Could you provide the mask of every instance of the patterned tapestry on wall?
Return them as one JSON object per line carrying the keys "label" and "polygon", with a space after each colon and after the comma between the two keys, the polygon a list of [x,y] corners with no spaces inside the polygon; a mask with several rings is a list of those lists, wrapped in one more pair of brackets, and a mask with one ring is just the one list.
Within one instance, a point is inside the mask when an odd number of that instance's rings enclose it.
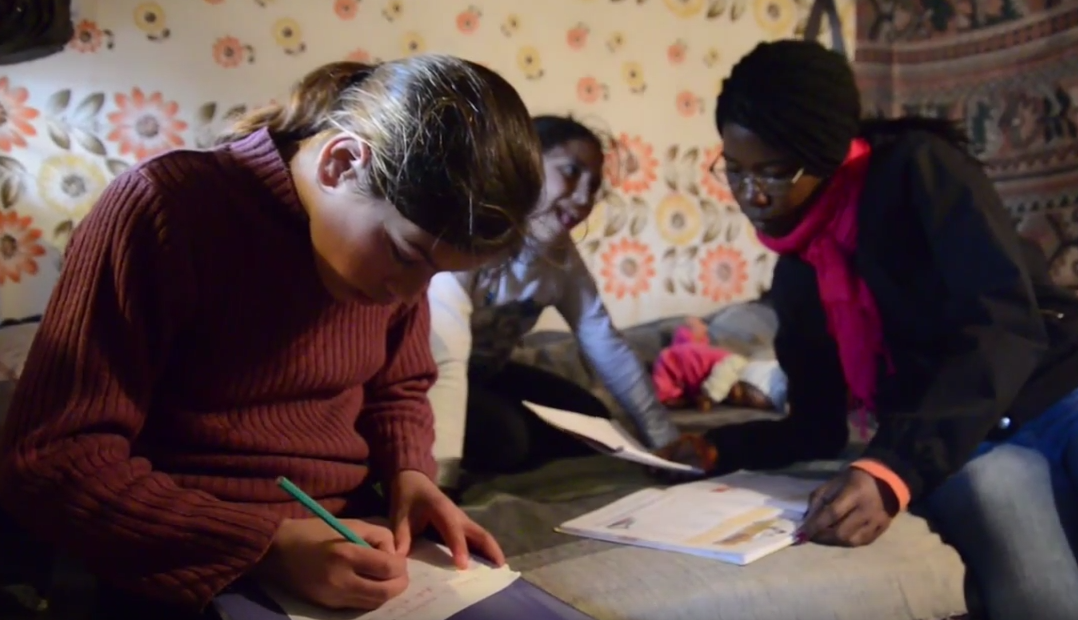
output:
{"label": "patterned tapestry on wall", "polygon": [[[804,25],[809,0],[552,0],[542,3],[502,0],[85,0],[76,3],[77,31],[64,54],[0,70],[0,318],[18,318],[40,313],[57,276],[62,248],[108,182],[131,165],[174,148],[205,148],[221,125],[246,110],[282,96],[295,78],[324,62],[345,59],[373,61],[426,52],[445,52],[475,60],[501,73],[517,87],[534,113],[571,113],[599,131],[608,143],[605,199],[575,234],[618,324],[630,324],[672,314],[708,312],[725,303],[756,296],[768,283],[773,262],[735,208],[721,171],[721,148],[712,120],[715,95],[731,64],[760,40],[792,36]],[[844,34],[853,46],[853,1],[838,3],[849,27]]]}
{"label": "patterned tapestry on wall", "polygon": [[1078,290],[1078,3],[1074,0],[869,0],[859,3],[856,66],[868,109],[888,115],[915,113],[961,119],[972,140],[974,150],[997,185],[1021,232],[1041,245],[1049,259],[1053,277],[1061,284]]}

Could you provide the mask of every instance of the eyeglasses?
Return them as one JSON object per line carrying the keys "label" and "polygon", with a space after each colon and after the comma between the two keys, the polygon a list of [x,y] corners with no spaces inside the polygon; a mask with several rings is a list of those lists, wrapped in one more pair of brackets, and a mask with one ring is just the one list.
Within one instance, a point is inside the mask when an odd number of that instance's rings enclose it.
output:
{"label": "eyeglasses", "polygon": [[800,168],[791,175],[774,176],[758,175],[742,171],[728,171],[722,164],[723,160],[720,155],[712,164],[710,171],[713,176],[721,182],[725,178],[732,192],[736,194],[742,194],[750,186],[770,197],[779,198],[785,195],[791,188],[804,175],[804,168]]}

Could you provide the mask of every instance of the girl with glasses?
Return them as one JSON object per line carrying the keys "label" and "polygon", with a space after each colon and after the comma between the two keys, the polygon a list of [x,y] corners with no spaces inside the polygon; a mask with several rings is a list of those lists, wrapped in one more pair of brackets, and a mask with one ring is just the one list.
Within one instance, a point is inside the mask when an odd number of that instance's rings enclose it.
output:
{"label": "girl with glasses", "polygon": [[780,326],[774,347],[788,378],[788,415],[780,421],[751,422],[684,437],[660,452],[719,473],[744,468],[779,468],[800,460],[836,458],[848,441],[847,413],[851,402],[859,420],[874,413],[879,426],[862,456],[815,492],[800,536],[805,540],[848,546],[868,545],[882,535],[898,512],[910,506],[922,508],[968,564],[991,618],[1078,618],[1078,563],[1072,543],[1078,539],[1078,298],[1050,282],[1044,259],[1021,241],[997,191],[954,124],[929,118],[864,121],[854,76],[846,58],[813,42],[780,41],[759,45],[734,67],[717,102],[716,125],[724,143],[724,169],[739,206],[756,228],[763,244],[779,254],[771,291]]}

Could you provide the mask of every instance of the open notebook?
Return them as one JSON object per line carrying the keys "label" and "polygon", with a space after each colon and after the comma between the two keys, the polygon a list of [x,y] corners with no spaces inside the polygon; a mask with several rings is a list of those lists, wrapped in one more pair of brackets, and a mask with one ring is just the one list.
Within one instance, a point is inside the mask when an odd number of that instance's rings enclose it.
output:
{"label": "open notebook", "polygon": [[655,488],[643,489],[605,507],[564,523],[555,529],[560,532],[607,541],[707,557],[738,565],[745,565],[793,544],[795,532],[808,506],[808,497],[821,481],[742,471],[729,475],[661,489]]}
{"label": "open notebook", "polygon": [[693,467],[663,459],[652,454],[615,421],[547,407],[529,402],[523,402],[539,417],[552,426],[577,437],[600,452],[647,466],[675,471],[703,473]]}

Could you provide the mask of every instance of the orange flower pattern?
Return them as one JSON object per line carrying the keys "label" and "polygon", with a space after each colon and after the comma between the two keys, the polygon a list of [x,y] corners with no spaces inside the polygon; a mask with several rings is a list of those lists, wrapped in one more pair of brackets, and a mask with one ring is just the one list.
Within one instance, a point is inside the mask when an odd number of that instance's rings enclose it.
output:
{"label": "orange flower pattern", "polygon": [[676,107],[679,115],[685,117],[693,117],[703,112],[703,100],[690,91],[684,90],[678,93],[676,97]]}
{"label": "orange flower pattern", "polygon": [[116,110],[107,116],[113,127],[106,138],[110,141],[119,143],[119,155],[134,155],[136,159],[141,160],[185,144],[183,133],[187,127],[187,123],[177,118],[179,105],[174,101],[165,101],[161,92],[155,92],[147,96],[136,86],[129,94],[119,93],[115,95]]}
{"label": "orange flower pattern", "polygon": [[464,34],[472,34],[478,30],[480,22],[481,14],[480,10],[475,7],[471,7],[459,13],[456,19],[456,24],[458,31]]}
{"label": "orange flower pattern", "polygon": [[687,45],[683,40],[679,40],[669,46],[667,50],[667,58],[670,64],[675,65],[681,65],[685,60],[687,52]]}
{"label": "orange flower pattern", "polygon": [[586,76],[579,79],[577,86],[577,98],[584,103],[594,103],[607,96],[607,91],[606,86],[593,77]]}
{"label": "orange flower pattern", "polygon": [[249,63],[253,63],[255,58],[253,48],[249,45],[242,44],[236,37],[227,36],[221,38],[216,41],[213,47],[213,53],[214,61],[219,65],[225,68],[233,68],[238,66],[245,62]]}
{"label": "orange flower pattern", "polygon": [[726,303],[738,300],[745,292],[748,279],[748,263],[739,251],[729,246],[719,246],[713,248],[706,253],[700,261],[699,272],[700,291],[703,296],[715,302]]}
{"label": "orange flower pattern", "polygon": [[648,291],[650,287],[650,283],[656,272],[654,264],[656,259],[648,246],[636,239],[624,238],[610,244],[601,257],[601,276],[604,282],[604,291],[618,300],[628,297],[635,298]]}
{"label": "orange flower pattern", "polygon": [[631,137],[626,134],[621,134],[614,149],[607,154],[604,164],[605,176],[609,183],[627,194],[641,194],[650,189],[657,177],[658,160],[653,153],[653,147],[638,136]]}
{"label": "orange flower pattern", "polygon": [[9,153],[16,147],[27,147],[26,138],[36,136],[37,132],[34,126],[31,122],[39,116],[39,111],[26,104],[29,94],[25,87],[13,87],[6,76],[0,78],[0,151]]}
{"label": "orange flower pattern", "polygon": [[42,236],[42,231],[32,226],[34,220],[29,216],[19,215],[15,210],[0,213],[0,286],[10,282],[19,283],[24,275],[36,275],[39,268],[37,259],[45,254],[46,250],[39,242]]}
{"label": "orange flower pattern", "polygon": [[579,24],[568,30],[566,37],[569,48],[576,51],[582,50],[586,47],[589,31],[587,26],[583,24]]}
{"label": "orange flower pattern", "polygon": [[90,53],[97,52],[103,45],[107,49],[113,49],[114,45],[113,33],[109,30],[99,28],[95,22],[83,19],[74,25],[74,33],[69,44],[70,48],[80,53]]}
{"label": "orange flower pattern", "polygon": [[366,49],[358,48],[348,53],[345,59],[350,61],[364,63],[368,63],[374,61],[374,59],[370,53]]}
{"label": "orange flower pattern", "polygon": [[359,0],[336,0],[334,4],[334,11],[337,17],[342,20],[352,20],[356,15],[359,8]]}

